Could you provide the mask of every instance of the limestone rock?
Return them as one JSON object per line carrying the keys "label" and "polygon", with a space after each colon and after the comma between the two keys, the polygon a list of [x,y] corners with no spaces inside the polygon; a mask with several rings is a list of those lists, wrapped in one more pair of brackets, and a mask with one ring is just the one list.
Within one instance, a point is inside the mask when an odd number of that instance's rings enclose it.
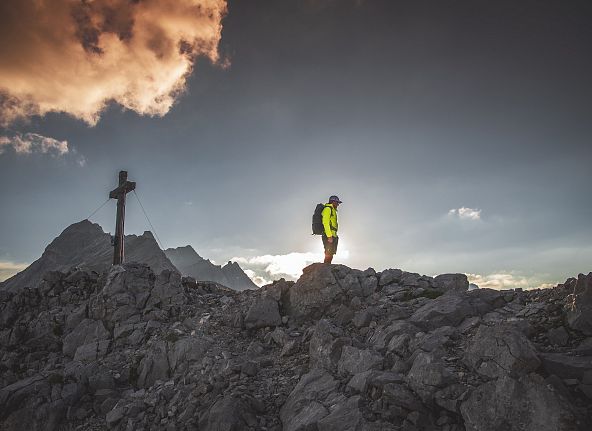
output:
{"label": "limestone rock", "polygon": [[384,271],[380,275],[379,282],[379,286],[383,287],[384,286],[394,283],[398,283],[401,279],[403,272],[399,269],[389,269]]}
{"label": "limestone rock", "polygon": [[168,347],[168,364],[171,370],[175,370],[181,364],[185,365],[202,360],[207,352],[210,343],[206,340],[200,339],[193,337],[186,337],[176,341],[173,345]]}
{"label": "limestone rock", "polygon": [[214,403],[200,418],[199,425],[199,429],[205,431],[230,431],[247,429],[257,425],[256,414],[254,410],[248,401],[230,396],[225,396]]}
{"label": "limestone rock", "polygon": [[303,269],[303,274],[293,287],[290,290],[289,300],[290,306],[290,315],[297,319],[306,319],[316,317],[320,317],[343,293],[331,269],[331,265],[319,264],[313,264]]}
{"label": "limestone rock", "polygon": [[277,326],[282,324],[278,304],[274,299],[267,297],[263,297],[258,299],[252,304],[247,313],[244,320],[244,324],[247,329],[255,329],[270,326]]}
{"label": "limestone rock", "polygon": [[[79,323],[77,327],[64,338],[63,347],[63,353],[73,358],[78,348],[84,345],[88,345],[87,349],[92,349],[93,344],[96,351],[98,348],[97,343],[108,340],[110,336],[109,332],[106,330],[102,322],[98,320],[84,319]],[[105,348],[105,343],[101,343],[101,348]]]}
{"label": "limestone rock", "polygon": [[546,386],[542,377],[534,374],[520,376],[518,380],[508,376],[501,377],[497,380],[486,383],[478,387],[461,406],[461,411],[467,431],[496,431],[500,430],[511,431],[572,431],[578,429],[572,412],[566,401]]}
{"label": "limestone rock", "polygon": [[505,375],[518,376],[536,370],[540,365],[540,361],[534,347],[524,335],[512,326],[491,326],[481,325],[472,339],[468,347],[464,358],[465,362],[482,375],[492,378],[500,377]]}
{"label": "limestone rock", "polygon": [[427,303],[413,314],[408,321],[424,329],[435,329],[442,326],[457,326],[467,317],[475,315],[475,311],[467,295],[443,295]]}
{"label": "limestone rock", "polygon": [[167,380],[170,375],[170,368],[168,360],[167,346],[165,341],[159,341],[154,345],[153,345],[146,355],[141,361],[139,365],[139,369],[138,386],[147,388],[153,385],[158,380]]}
{"label": "limestone rock", "polygon": [[361,398],[358,396],[354,396],[334,407],[330,414],[318,421],[318,430],[335,431],[364,431],[362,413],[360,409]]}
{"label": "limestone rock", "polygon": [[543,353],[540,355],[545,371],[549,374],[554,374],[563,379],[577,379],[582,380],[585,374],[589,372],[592,373],[592,356],[572,356],[560,353]]}
{"label": "limestone rock", "polygon": [[430,401],[437,390],[446,386],[454,382],[454,377],[441,360],[431,353],[420,352],[416,357],[410,370],[407,376],[407,381],[410,387],[426,402]]}
{"label": "limestone rock", "polygon": [[561,346],[565,346],[569,339],[569,334],[563,326],[558,327],[550,329],[547,333],[547,337],[550,343],[554,345]]}
{"label": "limestone rock", "polygon": [[325,404],[331,405],[333,400],[338,399],[337,389],[339,384],[330,374],[321,369],[315,369],[302,377],[280,410],[280,417],[284,426],[284,431],[296,431],[307,429],[307,427],[316,428],[319,421],[330,413]]}
{"label": "limestone rock", "polygon": [[442,274],[435,277],[435,282],[437,286],[447,291],[467,291],[469,287],[469,283],[466,274]]}
{"label": "limestone rock", "polygon": [[567,321],[571,328],[581,331],[588,336],[592,335],[592,272],[587,275],[579,274],[577,281],[572,281],[573,287],[573,293],[567,299],[566,307],[567,311]]}
{"label": "limestone rock", "polygon": [[310,341],[309,348],[310,361],[312,365],[324,368],[330,371],[335,371],[339,360],[342,354],[342,350],[344,346],[351,344],[351,340],[345,336],[344,331],[340,328],[332,324],[328,320],[322,319],[317,324],[314,329],[313,335]]}
{"label": "limestone rock", "polygon": [[381,367],[383,362],[383,358],[380,354],[373,352],[368,349],[361,350],[350,346],[345,346],[342,351],[341,357],[338,364],[338,372],[341,374],[357,374],[372,369],[376,369]]}

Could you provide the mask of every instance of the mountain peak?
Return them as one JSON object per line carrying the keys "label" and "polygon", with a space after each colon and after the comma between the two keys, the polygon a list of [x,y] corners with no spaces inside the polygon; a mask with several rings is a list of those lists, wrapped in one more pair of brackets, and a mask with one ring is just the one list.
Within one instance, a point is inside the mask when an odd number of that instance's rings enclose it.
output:
{"label": "mountain peak", "polygon": [[[110,266],[113,258],[113,249],[110,234],[104,232],[101,226],[88,220],[83,220],[67,227],[46,247],[41,257],[24,270],[4,282],[1,288],[9,289],[36,285],[47,271],[65,271],[74,266],[78,266],[97,270],[101,270]],[[167,258],[156,242],[151,232],[147,231],[142,236],[130,235],[125,235],[126,253],[126,261],[130,262],[134,261],[148,264],[156,274],[165,269],[176,271],[175,267]]]}
{"label": "mountain peak", "polygon": [[245,273],[238,264],[230,261],[223,267],[213,264],[209,259],[205,259],[198,255],[190,245],[182,247],[172,248],[165,250],[165,254],[184,276],[190,276],[201,281],[213,281],[236,290],[254,289],[257,287]]}
{"label": "mountain peak", "polygon": [[75,233],[77,234],[82,233],[90,233],[103,234],[105,233],[100,225],[92,222],[87,219],[85,219],[78,222],[72,224],[64,229],[60,235]]}

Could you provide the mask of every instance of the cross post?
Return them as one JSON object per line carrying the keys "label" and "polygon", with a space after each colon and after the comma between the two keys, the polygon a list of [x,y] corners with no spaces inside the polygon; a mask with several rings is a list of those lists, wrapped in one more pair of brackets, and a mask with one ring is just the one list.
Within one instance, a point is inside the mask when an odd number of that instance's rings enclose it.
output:
{"label": "cross post", "polygon": [[125,210],[126,194],[134,190],[136,186],[135,182],[127,181],[127,171],[119,171],[119,186],[110,192],[109,198],[117,199],[117,204],[116,225],[114,241],[114,252],[113,265],[118,265],[123,263],[124,259],[124,232]]}

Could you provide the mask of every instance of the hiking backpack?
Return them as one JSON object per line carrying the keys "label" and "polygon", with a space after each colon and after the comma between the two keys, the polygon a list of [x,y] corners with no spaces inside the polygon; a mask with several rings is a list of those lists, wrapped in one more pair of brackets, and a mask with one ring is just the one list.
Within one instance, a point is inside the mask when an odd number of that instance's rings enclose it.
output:
{"label": "hiking backpack", "polygon": [[312,218],[312,229],[313,235],[321,235],[324,233],[324,229],[322,221],[322,212],[325,208],[325,204],[320,203],[316,205]]}

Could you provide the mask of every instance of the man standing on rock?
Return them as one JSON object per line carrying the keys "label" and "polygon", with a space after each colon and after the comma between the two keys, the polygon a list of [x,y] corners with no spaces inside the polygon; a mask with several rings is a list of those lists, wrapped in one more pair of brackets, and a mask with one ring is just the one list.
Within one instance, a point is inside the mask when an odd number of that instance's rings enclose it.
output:
{"label": "man standing on rock", "polygon": [[329,198],[329,202],[325,206],[322,212],[322,216],[323,232],[322,237],[325,253],[324,264],[330,264],[337,250],[338,242],[338,238],[337,233],[338,229],[337,212],[337,207],[342,203],[337,196],[334,195]]}

